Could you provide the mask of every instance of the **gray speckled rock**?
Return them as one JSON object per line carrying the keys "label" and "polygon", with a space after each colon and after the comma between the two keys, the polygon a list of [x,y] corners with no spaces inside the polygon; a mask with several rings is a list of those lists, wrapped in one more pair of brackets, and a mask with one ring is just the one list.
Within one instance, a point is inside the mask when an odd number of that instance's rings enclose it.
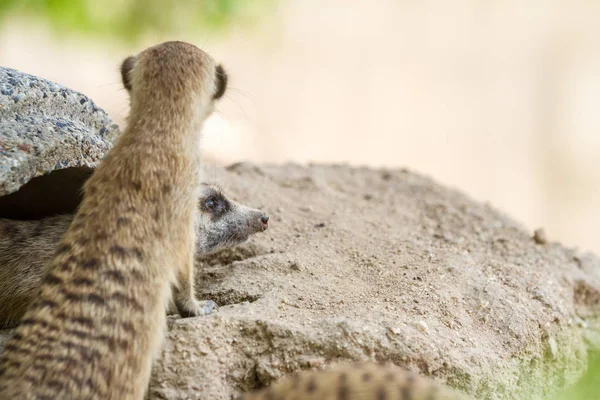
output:
{"label": "gray speckled rock", "polygon": [[58,170],[72,167],[93,168],[107,151],[118,132],[118,128],[104,111],[95,105],[93,101],[84,95],[52,82],[8,68],[0,67],[0,197],[16,191],[33,178]]}

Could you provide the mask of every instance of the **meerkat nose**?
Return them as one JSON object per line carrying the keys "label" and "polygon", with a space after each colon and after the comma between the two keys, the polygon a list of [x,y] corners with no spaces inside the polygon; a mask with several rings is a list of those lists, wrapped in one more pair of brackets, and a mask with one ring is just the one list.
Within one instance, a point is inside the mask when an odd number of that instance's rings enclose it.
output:
{"label": "meerkat nose", "polygon": [[268,227],[269,216],[265,215],[264,215],[260,217],[260,219],[263,225],[263,230],[266,230]]}

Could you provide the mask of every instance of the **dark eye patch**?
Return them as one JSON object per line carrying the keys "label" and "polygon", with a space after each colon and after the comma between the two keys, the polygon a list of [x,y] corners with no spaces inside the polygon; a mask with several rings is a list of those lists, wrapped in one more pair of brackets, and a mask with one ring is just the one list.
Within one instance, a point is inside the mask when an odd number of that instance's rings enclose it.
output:
{"label": "dark eye patch", "polygon": [[216,100],[220,99],[224,94],[226,90],[228,81],[228,75],[220,64],[216,68],[216,91],[213,96],[213,99]]}
{"label": "dark eye patch", "polygon": [[213,218],[218,218],[230,210],[230,205],[228,201],[221,193],[215,193],[209,196],[208,196],[200,201],[200,207],[202,212],[211,214]]}

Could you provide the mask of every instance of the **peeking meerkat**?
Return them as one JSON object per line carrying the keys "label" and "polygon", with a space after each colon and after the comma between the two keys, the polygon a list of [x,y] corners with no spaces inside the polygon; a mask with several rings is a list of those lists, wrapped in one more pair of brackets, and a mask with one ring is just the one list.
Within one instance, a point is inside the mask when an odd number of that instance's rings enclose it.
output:
{"label": "peeking meerkat", "polygon": [[[0,329],[11,328],[15,326],[33,299],[43,274],[46,265],[51,258],[62,236],[67,230],[73,218],[73,214],[65,214],[34,221],[21,221],[0,219]],[[203,183],[198,204],[199,213],[196,223],[196,255],[202,255],[211,253],[219,249],[231,247],[244,242],[252,235],[267,229],[269,218],[264,212],[238,203],[226,196],[217,186]],[[176,313],[177,310],[170,306],[167,313]]]}
{"label": "peeking meerkat", "polygon": [[271,399],[286,400],[450,400],[472,400],[472,397],[440,384],[428,378],[423,377],[394,366],[382,366],[370,363],[359,363],[338,366],[322,371],[307,371],[288,378],[284,378],[265,389],[243,395],[240,400],[267,400]]}
{"label": "peeking meerkat", "polygon": [[181,42],[164,42],[126,59],[122,64],[122,78],[130,96],[130,110],[126,128],[90,178],[84,184],[82,201],[46,268],[38,290],[0,357],[0,399],[143,399],[150,379],[151,365],[161,346],[166,328],[166,308],[173,295],[179,313],[183,316],[205,315],[214,309],[214,304],[200,302],[194,298],[193,278],[198,208],[196,202],[200,196],[201,160],[200,142],[202,125],[226,89],[227,77],[222,67],[196,46]]}

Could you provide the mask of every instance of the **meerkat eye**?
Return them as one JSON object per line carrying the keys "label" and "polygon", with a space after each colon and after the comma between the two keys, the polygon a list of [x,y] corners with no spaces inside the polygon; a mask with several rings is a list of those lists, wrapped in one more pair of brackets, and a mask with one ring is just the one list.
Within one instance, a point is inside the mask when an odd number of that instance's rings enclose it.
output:
{"label": "meerkat eye", "polygon": [[225,198],[219,194],[215,194],[207,197],[202,203],[202,208],[206,211],[213,214],[222,214],[229,210],[229,204],[226,198]]}
{"label": "meerkat eye", "polygon": [[216,206],[217,202],[215,198],[214,197],[210,197],[204,202],[204,206],[209,209],[213,209]]}

